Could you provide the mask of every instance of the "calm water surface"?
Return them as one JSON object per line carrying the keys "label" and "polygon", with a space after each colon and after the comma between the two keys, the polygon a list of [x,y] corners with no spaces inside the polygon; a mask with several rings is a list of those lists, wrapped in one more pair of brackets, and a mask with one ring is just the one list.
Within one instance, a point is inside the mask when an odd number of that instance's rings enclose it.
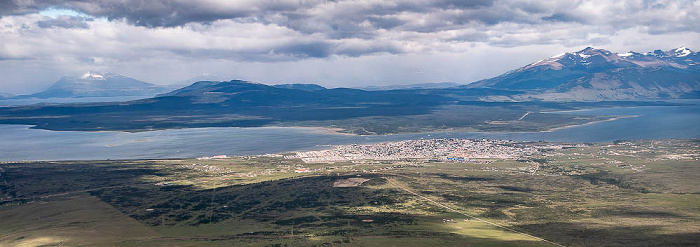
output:
{"label": "calm water surface", "polygon": [[693,105],[683,106],[643,107],[597,109],[567,112],[586,115],[622,115],[635,117],[543,132],[494,133],[482,132],[449,132],[414,134],[379,136],[359,136],[330,134],[316,129],[267,127],[259,128],[200,128],[165,130],[135,133],[54,131],[32,129],[24,125],[0,125],[0,161],[37,160],[134,159],[159,158],[182,158],[221,154],[238,155],[277,153],[302,150],[321,149],[327,145],[377,142],[426,138],[481,138],[529,141],[576,142],[603,142],[623,139],[627,140],[677,138],[700,138],[700,101],[682,101]]}

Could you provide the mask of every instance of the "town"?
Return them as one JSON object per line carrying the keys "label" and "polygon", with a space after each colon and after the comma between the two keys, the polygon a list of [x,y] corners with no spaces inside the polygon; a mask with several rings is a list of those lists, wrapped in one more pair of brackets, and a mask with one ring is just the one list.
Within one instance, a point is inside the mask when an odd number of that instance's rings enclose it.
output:
{"label": "town", "polygon": [[461,139],[423,139],[419,140],[411,140],[364,145],[341,145],[325,150],[298,152],[293,155],[286,155],[286,159],[300,159],[306,163],[327,163],[362,160],[386,160],[421,159],[433,159],[441,161],[468,161],[472,159],[514,159],[539,153],[537,148],[516,142],[503,140],[491,140],[483,139],[479,140]]}

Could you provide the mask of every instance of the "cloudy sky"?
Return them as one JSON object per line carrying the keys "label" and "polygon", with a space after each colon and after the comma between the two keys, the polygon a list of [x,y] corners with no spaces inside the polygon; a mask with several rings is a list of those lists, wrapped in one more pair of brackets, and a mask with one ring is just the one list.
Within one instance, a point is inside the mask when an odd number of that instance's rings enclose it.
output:
{"label": "cloudy sky", "polygon": [[610,50],[614,52],[664,50],[685,46],[695,51],[700,50],[700,1],[610,0],[463,0],[413,0],[391,1],[368,0],[102,0],[0,0],[0,93],[20,94],[41,91],[64,75],[78,75],[88,71],[113,72],[157,84],[185,83],[197,78],[244,79],[270,84],[283,83],[315,83],[330,87],[404,84],[447,81],[465,83],[494,76],[546,57],[591,46]]}

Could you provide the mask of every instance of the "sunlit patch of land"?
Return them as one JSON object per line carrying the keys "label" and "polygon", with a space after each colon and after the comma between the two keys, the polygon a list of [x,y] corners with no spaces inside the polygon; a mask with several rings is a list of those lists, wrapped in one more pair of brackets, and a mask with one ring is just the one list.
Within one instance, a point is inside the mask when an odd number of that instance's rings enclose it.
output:
{"label": "sunlit patch of land", "polygon": [[0,217],[2,221],[2,227],[0,227],[0,246],[84,246],[107,245],[122,245],[130,241],[124,241],[125,237],[131,241],[158,238],[156,232],[143,225],[95,197],[90,196],[84,193],[80,193],[76,195],[57,197],[45,200],[32,200],[20,205],[6,205],[0,208]]}
{"label": "sunlit patch of land", "polygon": [[0,164],[0,246],[36,246],[40,245],[93,246],[129,245],[134,246],[303,246],[324,245],[351,246],[557,246],[630,246],[645,245],[666,246],[693,245],[700,242],[700,185],[696,182],[699,174],[700,144],[697,140],[651,140],[592,144],[519,143],[515,147],[539,150],[508,158],[443,159],[439,157],[408,158],[393,160],[347,160],[334,163],[309,163],[293,158],[295,154],[226,157],[215,159],[32,162]]}

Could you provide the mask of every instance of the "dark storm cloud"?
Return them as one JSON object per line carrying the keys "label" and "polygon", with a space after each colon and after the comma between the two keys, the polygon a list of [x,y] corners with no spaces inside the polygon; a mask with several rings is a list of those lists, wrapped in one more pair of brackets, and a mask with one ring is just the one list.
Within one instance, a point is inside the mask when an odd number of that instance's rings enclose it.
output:
{"label": "dark storm cloud", "polygon": [[[399,26],[399,22],[389,16],[401,13],[430,13],[436,10],[455,9],[479,9],[493,6],[494,0],[478,0],[470,1],[448,0],[422,1],[374,1],[362,2],[340,1],[268,1],[264,0],[256,1],[225,1],[213,4],[184,0],[161,1],[127,0],[62,0],[39,1],[9,0],[2,3],[4,8],[0,14],[14,14],[31,12],[51,7],[56,8],[68,8],[98,17],[105,17],[111,20],[124,19],[137,26],[154,27],[169,27],[180,26],[190,23],[210,23],[218,20],[231,19],[242,19],[276,24],[289,27],[301,32],[308,33],[327,31],[340,38],[347,37],[349,33],[359,31],[357,35],[366,35],[366,33],[352,27],[369,18],[374,18],[374,21],[386,20],[377,24],[379,28],[391,28]],[[496,17],[489,15],[485,16],[473,15],[477,20],[482,16],[484,22],[491,23],[497,23]],[[309,13],[305,11],[317,7],[322,7],[324,11]],[[280,15],[286,17],[281,19],[275,17]]]}
{"label": "dark storm cloud", "polygon": [[106,17],[111,20],[125,19],[131,23],[138,26],[153,27],[168,27],[181,26],[185,24],[194,22],[207,23],[222,19],[230,19],[246,17],[251,14],[250,10],[242,9],[223,10],[214,8],[205,8],[194,1],[113,1],[101,0],[93,3],[79,2],[69,2],[62,5],[65,7],[73,8],[90,15],[102,17]]}
{"label": "dark storm cloud", "polygon": [[284,11],[268,15],[259,15],[254,18],[260,22],[282,26],[286,27],[305,34],[323,34],[332,39],[341,39],[352,38],[371,39],[375,37],[377,29],[391,29],[402,25],[405,21],[399,19],[393,16],[402,13],[412,13],[425,11],[426,6],[417,5],[410,2],[372,1],[363,2],[343,1],[339,1],[328,4],[317,4],[313,6],[315,8],[302,9],[298,9],[294,11]]}
{"label": "dark storm cloud", "polygon": [[15,13],[19,7],[14,1],[0,1],[0,15]]}
{"label": "dark storm cloud", "polygon": [[48,18],[36,22],[37,26],[41,28],[74,28],[85,29],[90,28],[86,21],[90,21],[93,19],[80,17],[70,16],[59,16],[55,18],[46,17]]}
{"label": "dark storm cloud", "polygon": [[583,21],[579,18],[575,16],[569,14],[563,13],[555,13],[553,14],[542,18],[542,20],[548,21],[561,22],[581,22]]}
{"label": "dark storm cloud", "polygon": [[124,19],[137,26],[156,27],[173,27],[195,22],[202,23],[209,23],[217,20],[228,19],[233,19],[258,15],[263,15],[273,12],[287,11],[310,6],[293,1],[272,1],[268,0],[252,1],[223,1],[218,3],[183,0],[160,1],[154,0],[1,0],[0,5],[0,15],[26,14],[48,8],[64,8],[71,9],[97,17],[105,17],[111,20]]}
{"label": "dark storm cloud", "polygon": [[336,54],[345,56],[354,57],[358,57],[367,54],[375,54],[379,53],[392,54],[401,54],[406,52],[399,46],[394,44],[358,44],[356,45],[346,45],[337,49]]}
{"label": "dark storm cloud", "polygon": [[391,17],[371,16],[373,17],[368,17],[367,20],[370,21],[373,26],[380,29],[384,29],[387,30],[395,28],[405,24],[407,22],[395,17]]}
{"label": "dark storm cloud", "polygon": [[6,57],[0,56],[0,61],[13,60],[19,60],[21,59]]}
{"label": "dark storm cloud", "polygon": [[357,57],[368,54],[400,54],[404,52],[400,46],[394,44],[390,44],[366,42],[365,43],[359,42],[347,44],[341,44],[324,41],[308,41],[304,42],[294,42],[279,44],[268,47],[261,47],[254,49],[241,50],[225,49],[174,49],[169,51],[183,57],[214,59],[221,59],[243,61],[260,61],[265,62],[292,61],[307,58],[322,58],[334,55],[353,57]]}
{"label": "dark storm cloud", "polygon": [[306,58],[321,58],[329,56],[334,53],[336,48],[332,43],[324,41],[296,41],[277,44],[273,46],[265,46],[240,50],[235,49],[215,48],[187,49],[177,49],[163,50],[166,52],[171,52],[183,57],[209,59],[218,59],[244,61],[260,61],[264,62],[291,61]]}
{"label": "dark storm cloud", "polygon": [[[506,0],[364,0],[360,1],[344,0],[329,1],[321,0],[173,0],[0,0],[0,15],[13,17],[4,24],[18,29],[5,35],[25,35],[14,37],[0,37],[6,39],[27,40],[27,34],[37,35],[35,43],[16,42],[12,48],[0,49],[0,56],[21,57],[55,51],[42,49],[41,29],[64,30],[52,33],[45,30],[55,40],[81,41],[65,56],[71,59],[85,47],[104,52],[101,59],[130,60],[129,54],[154,53],[165,56],[169,54],[197,59],[207,58],[240,61],[285,61],[336,56],[357,57],[376,54],[395,54],[464,51],[476,43],[488,46],[505,47],[551,44],[568,46],[603,44],[611,42],[609,37],[629,29],[653,35],[681,32],[697,33],[700,28],[698,1],[636,1],[596,0],[584,1],[572,0],[550,1]],[[109,30],[89,36],[78,36],[68,32],[96,26]],[[48,17],[35,14],[47,9],[75,12],[69,16]],[[105,40],[117,46],[99,47]],[[59,48],[70,47],[75,43],[66,42]]]}
{"label": "dark storm cloud", "polygon": [[[111,20],[125,19],[133,25],[149,27],[169,27],[182,26],[189,23],[210,23],[220,20],[239,20],[273,24],[287,27],[303,33],[327,33],[331,38],[339,39],[351,37],[364,38],[373,38],[372,32],[378,29],[390,29],[399,28],[424,32],[443,30],[449,26],[455,28],[475,22],[491,25],[507,22],[521,23],[558,22],[571,22],[590,23],[601,17],[586,13],[576,14],[561,12],[562,8],[567,11],[586,4],[596,5],[597,1],[586,2],[574,1],[506,1],[484,0],[427,0],[377,1],[273,0],[202,1],[186,0],[171,0],[167,1],[147,0],[2,0],[0,4],[0,15],[31,13],[48,8],[68,8],[97,17],[105,17]],[[640,12],[651,10],[663,10],[674,4],[682,4],[695,9],[694,1],[643,1],[624,3],[625,8],[611,11],[617,16],[604,16],[612,22],[619,20],[630,23],[635,23],[633,17]],[[395,17],[402,14],[414,15],[416,19],[434,16],[440,20],[422,25],[410,25],[410,20],[403,20]],[[655,30],[679,30],[679,28],[665,28],[660,16],[650,19],[659,27]],[[373,24],[372,28],[358,25],[366,20]],[[450,10],[457,10],[461,12],[457,14],[443,13]]]}
{"label": "dark storm cloud", "polygon": [[431,6],[439,8],[446,9],[458,8],[456,9],[473,8],[493,6],[495,0],[439,0],[431,2]]}
{"label": "dark storm cloud", "polygon": [[325,42],[314,41],[312,42],[308,42],[282,45],[274,49],[272,53],[277,54],[281,54],[287,56],[301,58],[305,58],[309,57],[314,58],[319,58],[326,57],[332,54],[332,44]]}

